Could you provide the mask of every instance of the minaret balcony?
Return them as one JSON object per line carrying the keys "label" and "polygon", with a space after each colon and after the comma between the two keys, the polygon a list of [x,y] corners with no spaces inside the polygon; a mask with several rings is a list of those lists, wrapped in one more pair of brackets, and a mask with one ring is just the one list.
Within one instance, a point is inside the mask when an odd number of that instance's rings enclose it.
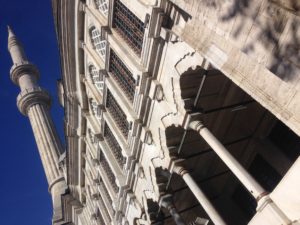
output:
{"label": "minaret balcony", "polygon": [[50,96],[47,91],[39,87],[34,87],[32,88],[28,88],[21,92],[20,93],[17,98],[17,105],[19,109],[22,114],[27,115],[28,109],[32,106],[36,104],[40,104],[44,105],[49,108],[50,108],[51,104],[51,100]]}

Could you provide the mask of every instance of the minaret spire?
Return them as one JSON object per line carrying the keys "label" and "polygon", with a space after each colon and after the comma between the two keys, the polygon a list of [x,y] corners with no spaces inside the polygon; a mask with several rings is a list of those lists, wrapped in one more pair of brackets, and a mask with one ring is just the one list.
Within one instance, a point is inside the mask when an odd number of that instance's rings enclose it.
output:
{"label": "minaret spire", "polygon": [[8,37],[10,38],[14,36],[15,36],[15,35],[9,25],[7,25],[8,31],[8,35],[9,33]]}
{"label": "minaret spire", "polygon": [[64,204],[62,196],[66,196],[67,187],[66,182],[58,165],[59,156],[63,150],[62,145],[49,112],[51,104],[51,99],[48,93],[40,87],[37,82],[39,78],[39,73],[36,67],[28,61],[21,43],[17,38],[10,27],[8,25],[8,47],[13,63],[10,73],[11,80],[22,89],[17,98],[17,104],[21,113],[29,117],[29,118],[37,145],[49,186],[49,191],[52,196],[53,207],[54,211],[53,216],[53,224],[57,225],[66,223],[64,217],[63,204]]}

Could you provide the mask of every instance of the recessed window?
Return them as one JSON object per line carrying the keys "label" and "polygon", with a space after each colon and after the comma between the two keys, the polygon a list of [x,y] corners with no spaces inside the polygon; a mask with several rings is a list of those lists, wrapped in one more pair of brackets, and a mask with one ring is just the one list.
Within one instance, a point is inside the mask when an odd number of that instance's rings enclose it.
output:
{"label": "recessed window", "polygon": [[92,44],[96,51],[101,57],[101,58],[105,59],[106,51],[106,40],[103,40],[102,36],[101,35],[101,31],[94,26],[93,25],[90,29],[91,40]]}
{"label": "recessed window", "polygon": [[136,16],[123,4],[122,4],[120,0],[115,0],[114,9],[113,22],[113,26],[116,30],[133,50],[136,54],[140,56],[141,54],[143,42],[144,32],[144,23]]}
{"label": "recessed window", "polygon": [[101,73],[100,72],[94,65],[90,65],[89,67],[89,71],[91,79],[93,83],[100,92],[101,90],[102,92],[104,83],[103,80],[103,74]]}
{"label": "recessed window", "polygon": [[129,126],[130,126],[127,120],[126,114],[123,111],[113,96],[109,90],[107,90],[107,97],[106,106],[108,110],[112,116],[115,122],[118,126],[124,136],[127,137],[128,135],[129,130]]}
{"label": "recessed window", "polygon": [[113,76],[114,80],[116,80],[120,87],[123,91],[128,99],[132,102],[133,102],[135,90],[136,82],[132,74],[129,70],[121,60],[114,52],[112,49],[110,52],[110,65],[109,70]]}
{"label": "recessed window", "polygon": [[119,188],[116,183],[116,178],[106,158],[104,154],[103,155],[101,158],[100,163],[107,176],[108,179],[115,193],[118,193],[119,189]]}
{"label": "recessed window", "polygon": [[105,124],[104,129],[104,136],[106,140],[108,145],[110,148],[112,152],[115,157],[116,160],[121,168],[122,168],[124,163],[126,162],[126,158],[122,155],[122,149],[112,132],[110,128],[109,128],[107,124]]}
{"label": "recessed window", "polygon": [[92,113],[97,119],[101,119],[101,111],[100,107],[97,102],[93,99],[90,99],[90,108]]}
{"label": "recessed window", "polygon": [[95,3],[98,10],[106,16],[107,16],[108,12],[108,1],[106,0],[94,0]]}

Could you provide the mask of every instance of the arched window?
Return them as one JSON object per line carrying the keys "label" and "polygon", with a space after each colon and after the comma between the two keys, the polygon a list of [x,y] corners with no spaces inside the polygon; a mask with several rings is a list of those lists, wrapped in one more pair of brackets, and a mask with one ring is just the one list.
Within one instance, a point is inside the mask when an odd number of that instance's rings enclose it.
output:
{"label": "arched window", "polygon": [[103,89],[103,76],[100,72],[94,65],[90,65],[89,68],[89,72],[91,79],[93,83],[96,87],[98,90],[102,91]]}
{"label": "arched window", "polygon": [[106,0],[96,0],[93,2],[95,2],[97,9],[101,12],[106,16],[107,16],[108,12],[108,1]]}
{"label": "arched window", "polygon": [[90,29],[91,41],[93,45],[93,46],[99,55],[104,59],[106,54],[106,40],[102,40],[101,33],[99,29],[98,29],[94,26],[93,25]]}

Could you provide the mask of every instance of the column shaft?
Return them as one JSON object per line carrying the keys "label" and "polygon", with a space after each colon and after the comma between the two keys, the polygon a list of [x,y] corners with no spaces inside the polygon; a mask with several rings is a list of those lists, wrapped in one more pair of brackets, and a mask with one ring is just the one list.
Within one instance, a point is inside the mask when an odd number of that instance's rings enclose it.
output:
{"label": "column shaft", "polygon": [[264,189],[246,170],[231,154],[213,134],[199,121],[194,121],[190,123],[190,128],[199,132],[199,133],[203,138],[228,167],[233,173],[241,182],[252,195],[258,200],[264,195],[265,195],[266,191]]}
{"label": "column shaft", "polygon": [[197,184],[193,179],[189,173],[185,173],[182,177],[185,182],[188,186],[199,202],[210,218],[214,223],[216,225],[227,225],[219,214],[206,196],[202,191]]}

